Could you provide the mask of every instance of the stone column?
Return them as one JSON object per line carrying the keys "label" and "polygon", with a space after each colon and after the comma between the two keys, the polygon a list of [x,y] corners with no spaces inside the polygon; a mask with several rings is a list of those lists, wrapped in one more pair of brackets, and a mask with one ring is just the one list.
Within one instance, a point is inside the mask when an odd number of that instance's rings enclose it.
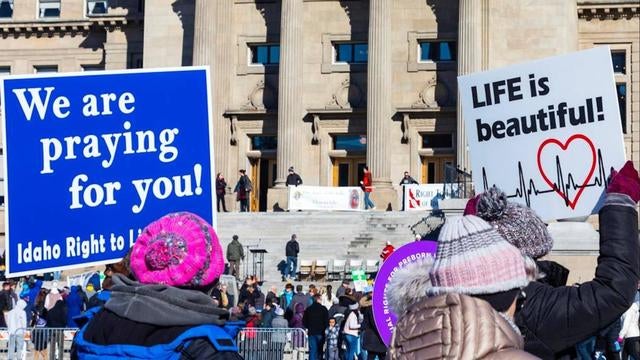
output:
{"label": "stone column", "polygon": [[123,28],[117,27],[113,29],[107,29],[106,36],[106,41],[104,46],[105,56],[105,70],[118,70],[127,69],[127,62],[128,58],[127,53],[128,48],[126,35]]}
{"label": "stone column", "polygon": [[[195,11],[193,58],[194,65],[201,65],[210,66],[210,76],[214,130],[214,143],[216,172],[222,172],[230,183],[235,179],[238,169],[233,169],[234,173],[228,173],[232,170],[229,166],[230,128],[230,119],[224,117],[223,115],[229,104],[229,98],[233,56],[233,45],[230,30],[232,26],[232,12],[233,0],[197,0]],[[229,197],[227,204],[234,205]]]}
{"label": "stone column", "polygon": [[[486,24],[483,20],[483,6],[486,6],[484,0],[459,0],[458,50],[458,75],[463,75],[479,71],[483,69],[483,58],[485,57],[483,53],[483,35]],[[462,114],[459,97],[457,103],[457,165],[465,169],[470,172],[470,163],[465,130],[465,123]]]}
{"label": "stone column", "polygon": [[367,163],[372,173],[372,178],[375,189],[372,196],[377,207],[384,209],[390,202],[393,208],[396,208],[395,193],[392,187],[390,173],[390,165],[391,159],[390,152],[389,135],[392,123],[391,85],[392,79],[391,40],[390,36],[391,30],[391,13],[392,1],[386,0],[371,0],[369,13],[368,47],[367,102]]}
{"label": "stone column", "polygon": [[301,125],[303,113],[302,91],[303,79],[303,0],[282,0],[281,16],[279,82],[278,86],[277,151],[277,166],[276,187],[284,187],[289,166],[301,167],[300,159],[302,158],[299,153],[302,148],[296,144],[302,136]]}

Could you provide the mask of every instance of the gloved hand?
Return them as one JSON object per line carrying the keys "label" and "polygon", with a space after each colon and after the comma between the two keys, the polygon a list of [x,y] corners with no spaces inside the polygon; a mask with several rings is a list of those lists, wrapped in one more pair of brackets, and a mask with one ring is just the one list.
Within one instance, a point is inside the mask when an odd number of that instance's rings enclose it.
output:
{"label": "gloved hand", "polygon": [[609,184],[606,190],[607,193],[616,193],[628,195],[634,202],[638,203],[640,200],[640,177],[632,162],[628,160],[619,172],[613,170],[610,179]]}

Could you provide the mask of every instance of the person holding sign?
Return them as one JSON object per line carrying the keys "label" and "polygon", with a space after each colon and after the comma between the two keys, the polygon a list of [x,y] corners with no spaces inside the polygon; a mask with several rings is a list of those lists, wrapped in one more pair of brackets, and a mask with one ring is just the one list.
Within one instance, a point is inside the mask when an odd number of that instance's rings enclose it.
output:
{"label": "person holding sign", "polygon": [[523,341],[513,322],[516,301],[522,288],[529,284],[530,278],[525,260],[519,250],[507,242],[490,224],[475,216],[450,217],[443,226],[438,239],[438,247],[434,263],[427,274],[421,275],[430,277],[431,284],[426,293],[414,302],[400,318],[396,326],[390,353],[390,360],[411,359],[533,359],[536,358],[522,351]]}
{"label": "person holding sign", "polygon": [[[525,337],[525,350],[544,359],[553,359],[557,353],[569,348],[607,326],[622,315],[633,302],[640,274],[640,250],[638,246],[638,214],[635,209],[640,197],[640,177],[629,160],[620,171],[612,174],[609,181],[603,207],[599,212],[600,234],[600,253],[594,279],[578,286],[564,286],[554,287],[552,279],[543,278],[528,285],[523,291],[526,296],[519,304],[514,320]],[[508,202],[505,194],[499,190],[493,189],[468,202],[466,214],[476,214],[489,222],[511,243],[520,249],[523,254],[535,259],[542,257],[551,250],[552,242],[545,225],[531,210],[519,204]]]}

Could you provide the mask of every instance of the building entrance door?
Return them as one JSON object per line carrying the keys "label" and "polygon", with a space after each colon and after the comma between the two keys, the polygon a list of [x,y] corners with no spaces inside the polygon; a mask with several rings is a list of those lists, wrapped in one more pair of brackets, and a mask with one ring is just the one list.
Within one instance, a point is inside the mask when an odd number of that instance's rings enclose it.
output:
{"label": "building entrance door", "polygon": [[445,165],[454,165],[454,155],[439,155],[437,156],[424,156],[421,158],[422,162],[422,166],[421,183],[431,184],[434,183],[444,183],[445,179]]}
{"label": "building entrance door", "polygon": [[333,158],[332,162],[333,164],[333,186],[359,186],[359,183],[363,176],[363,170],[366,163],[366,158],[362,157],[349,157],[345,158]]}
{"label": "building entrance door", "polygon": [[259,211],[263,212],[267,210],[267,195],[268,189],[274,186],[276,175],[276,160],[274,159],[262,158],[250,159],[251,167],[250,176],[253,186],[253,191],[250,195],[250,211]]}

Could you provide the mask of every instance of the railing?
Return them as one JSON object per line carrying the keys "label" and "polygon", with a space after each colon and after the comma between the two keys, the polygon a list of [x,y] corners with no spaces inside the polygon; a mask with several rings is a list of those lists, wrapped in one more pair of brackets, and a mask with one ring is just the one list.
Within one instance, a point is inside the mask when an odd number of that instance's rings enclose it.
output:
{"label": "railing", "polygon": [[461,168],[446,164],[445,167],[445,193],[450,193],[452,198],[468,198],[474,196],[472,179],[472,175],[466,172],[466,169],[459,169]]}
{"label": "railing", "polygon": [[285,359],[296,360],[300,360],[307,359],[308,353],[308,340],[306,332],[302,329],[278,328],[244,328],[238,334],[236,339],[240,354],[244,359],[259,360],[281,360]]}
{"label": "railing", "polygon": [[[245,359],[258,360],[303,360],[308,358],[308,338],[306,332],[302,329],[278,328],[265,329],[261,328],[244,328],[238,333],[236,340],[240,355]],[[0,328],[0,358],[5,359],[17,352],[19,359],[30,360],[36,358],[54,360],[70,359],[70,351],[74,336],[78,329],[68,328],[33,328],[19,329],[16,336],[11,336],[6,328]]]}
{"label": "railing", "polygon": [[32,359],[36,358],[54,360],[70,359],[70,351],[74,336],[78,329],[70,328],[38,328],[31,328],[19,329],[14,336],[9,334],[7,328],[0,328],[0,358],[5,359],[17,352],[19,359]]}

